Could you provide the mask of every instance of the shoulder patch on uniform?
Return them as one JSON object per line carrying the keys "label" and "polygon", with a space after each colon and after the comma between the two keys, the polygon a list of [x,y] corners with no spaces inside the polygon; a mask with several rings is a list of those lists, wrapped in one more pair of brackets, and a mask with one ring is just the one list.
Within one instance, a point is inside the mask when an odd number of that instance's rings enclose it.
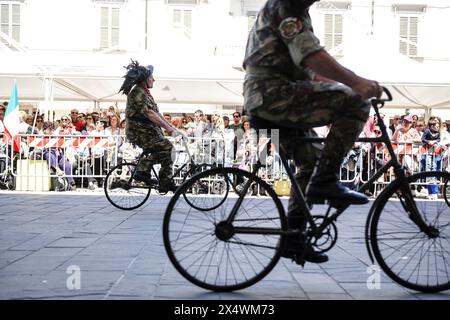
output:
{"label": "shoulder patch on uniform", "polygon": [[284,38],[291,39],[295,37],[298,33],[302,31],[303,27],[303,25],[301,21],[297,18],[293,17],[288,17],[281,21],[280,25],[279,26],[279,30],[281,34]]}

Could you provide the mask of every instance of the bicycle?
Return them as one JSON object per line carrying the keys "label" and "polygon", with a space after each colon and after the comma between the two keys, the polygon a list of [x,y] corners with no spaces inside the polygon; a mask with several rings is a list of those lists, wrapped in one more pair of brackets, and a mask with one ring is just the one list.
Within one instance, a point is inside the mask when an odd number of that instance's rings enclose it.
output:
{"label": "bicycle", "polygon": [[[325,214],[315,214],[311,211],[287,161],[287,152],[281,143],[279,153],[299,205],[308,218],[308,225],[305,232],[288,228],[284,207],[272,188],[257,176],[260,165],[249,172],[233,168],[217,168],[197,174],[180,186],[167,206],[163,224],[164,245],[169,259],[179,273],[190,282],[205,289],[216,291],[230,291],[242,289],[254,284],[266,276],[275,266],[280,258],[280,249],[284,247],[287,237],[299,237],[318,251],[325,252],[331,249],[337,241],[338,232],[335,221],[349,206],[348,204],[329,203]],[[380,116],[379,111],[387,101],[393,101],[390,92],[383,87],[388,99],[373,99],[372,105],[378,118],[382,135],[378,138],[365,138],[358,141],[385,143],[391,159],[357,191],[364,192],[380,177],[392,167],[397,178],[388,185],[377,197],[370,208],[365,227],[365,242],[371,262],[377,262],[381,268],[392,280],[409,289],[426,292],[436,292],[450,289],[450,253],[443,248],[449,240],[450,213],[449,207],[444,200],[429,201],[415,198],[414,194],[422,188],[426,188],[438,183],[444,186],[450,179],[450,174],[446,172],[423,172],[408,176],[397,158],[388,136],[385,125]],[[230,190],[226,203],[221,196],[206,201],[222,204],[214,210],[200,211],[185,205],[185,193],[194,183],[204,183],[216,180],[225,180]],[[247,191],[250,185],[255,183],[269,196],[258,199],[247,197]],[[264,120],[253,118],[253,128],[279,129],[276,125]],[[298,142],[318,142],[324,139],[303,137]],[[244,181],[244,188],[237,188],[237,181]]]}
{"label": "bicycle", "polygon": [[[134,162],[123,162],[110,169],[105,179],[104,186],[105,195],[109,202],[116,207],[123,210],[131,210],[136,209],[143,205],[149,197],[153,188],[160,194],[164,194],[159,191],[159,177],[153,165],[150,170],[151,178],[149,182],[143,182],[136,179],[135,176],[137,169],[144,158],[150,156],[152,152],[157,152],[152,150],[144,150]],[[174,179],[182,174],[182,182],[196,173],[205,171],[214,167],[209,164],[196,164],[190,154],[186,136],[181,135],[185,151],[188,157],[187,161],[178,168],[172,176],[172,181],[175,182]],[[216,209],[213,207],[207,207],[205,208],[199,207],[193,199],[190,205],[200,210],[207,210]],[[204,191],[199,186],[194,186],[188,191],[200,194]]]}

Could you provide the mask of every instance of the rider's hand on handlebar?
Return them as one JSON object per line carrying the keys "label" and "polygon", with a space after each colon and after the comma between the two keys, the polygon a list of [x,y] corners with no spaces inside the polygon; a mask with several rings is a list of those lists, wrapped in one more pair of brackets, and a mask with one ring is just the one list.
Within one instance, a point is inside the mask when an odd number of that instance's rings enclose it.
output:
{"label": "rider's hand on handlebar", "polygon": [[362,78],[351,88],[364,99],[368,99],[374,97],[378,99],[380,98],[383,92],[383,90],[381,86],[375,81]]}
{"label": "rider's hand on handlebar", "polygon": [[184,135],[183,132],[182,132],[176,128],[173,128],[175,129],[171,132],[171,136],[177,138],[177,141],[179,141],[183,136]]}

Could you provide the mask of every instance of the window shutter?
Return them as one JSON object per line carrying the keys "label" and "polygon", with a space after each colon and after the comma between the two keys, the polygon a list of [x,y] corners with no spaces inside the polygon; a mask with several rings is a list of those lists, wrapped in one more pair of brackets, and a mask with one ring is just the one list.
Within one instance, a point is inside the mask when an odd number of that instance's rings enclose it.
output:
{"label": "window shutter", "polygon": [[20,5],[16,4],[14,5],[12,5],[12,38],[16,41],[20,42]]}
{"label": "window shutter", "polygon": [[406,55],[407,55],[407,43],[408,23],[408,17],[400,17],[400,45],[400,53]]}
{"label": "window shutter", "polygon": [[185,10],[184,13],[184,25],[187,29],[191,29],[192,25],[192,11],[190,10]]}
{"label": "window shutter", "polygon": [[410,17],[410,35],[409,39],[410,43],[409,52],[408,52],[410,56],[417,56],[418,54],[417,50],[418,36],[418,18],[416,17]]}
{"label": "window shutter", "polygon": [[173,20],[174,24],[177,24],[175,25],[181,24],[181,10],[177,9],[176,8],[173,12]]}
{"label": "window shutter", "polygon": [[343,14],[324,14],[325,21],[324,19],[325,23],[324,44],[326,49],[329,50],[341,44],[343,40]]}
{"label": "window shutter", "polygon": [[339,46],[341,43],[342,45],[343,35],[343,16],[339,14],[337,15],[335,15],[335,38],[334,47]]}
{"label": "window shutter", "polygon": [[332,36],[333,28],[332,23],[333,25],[333,16],[330,14],[325,14],[325,25],[324,44],[326,49],[329,50],[332,48],[333,44]]}
{"label": "window shutter", "polygon": [[111,46],[115,46],[119,44],[119,27],[120,23],[119,18],[120,12],[119,8],[112,8],[111,11]]}
{"label": "window shutter", "polygon": [[109,43],[109,35],[108,31],[109,19],[109,11],[107,7],[102,7],[101,10],[100,31],[100,47],[103,48],[107,48]]}
{"label": "window shutter", "polygon": [[399,49],[400,53],[411,57],[416,56],[418,55],[417,43],[418,45],[418,24],[419,20],[418,17],[412,16],[401,16],[400,19],[400,27],[399,34],[400,38],[399,43]]}

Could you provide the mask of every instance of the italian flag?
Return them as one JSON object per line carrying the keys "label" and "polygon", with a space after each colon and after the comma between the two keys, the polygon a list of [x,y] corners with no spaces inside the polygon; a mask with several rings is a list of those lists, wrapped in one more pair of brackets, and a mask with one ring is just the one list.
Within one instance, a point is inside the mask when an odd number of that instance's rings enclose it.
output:
{"label": "italian flag", "polygon": [[3,123],[4,127],[4,132],[7,138],[11,141],[14,136],[14,144],[13,146],[15,151],[19,152],[20,148],[20,137],[15,137],[19,130],[19,123],[20,125],[19,116],[19,109],[18,94],[16,82],[14,82],[13,88],[5,114]]}

